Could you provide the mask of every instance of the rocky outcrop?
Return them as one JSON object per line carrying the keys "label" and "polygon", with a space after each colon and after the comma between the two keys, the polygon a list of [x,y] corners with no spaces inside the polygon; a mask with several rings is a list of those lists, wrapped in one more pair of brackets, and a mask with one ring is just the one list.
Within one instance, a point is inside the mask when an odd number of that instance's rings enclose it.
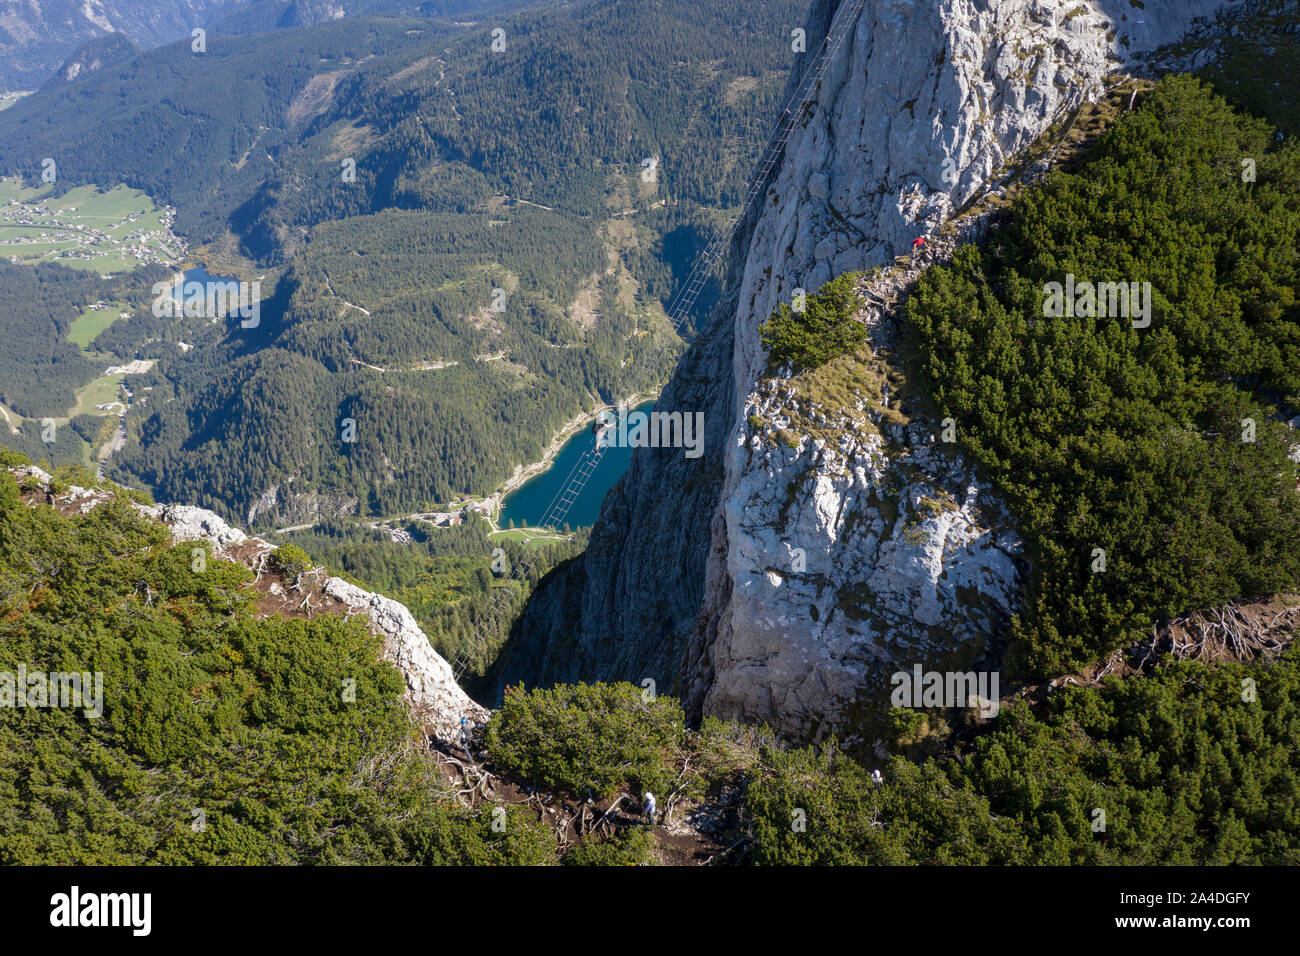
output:
{"label": "rocky outcrop", "polygon": [[469,698],[459,687],[449,664],[435,652],[409,610],[402,604],[358,587],[338,577],[332,577],[323,585],[326,594],[349,608],[366,614],[374,630],[384,638],[384,658],[397,666],[403,673],[407,687],[405,699],[414,717],[431,732],[445,740],[457,740],[461,717],[477,723],[485,722],[489,713]]}
{"label": "rocky outcrop", "polygon": [[[398,667],[406,680],[404,701],[413,718],[427,731],[445,740],[457,741],[462,717],[481,724],[490,715],[460,688],[449,665],[435,650],[409,610],[402,604],[359,587],[337,577],[329,577],[321,586],[299,581],[293,604],[305,596],[310,605],[313,595],[329,602],[323,610],[350,615],[364,613],[373,631],[382,638],[382,658]],[[193,506],[169,504],[135,505],[135,510],[165,525],[175,541],[206,541],[215,556],[242,563],[261,572],[274,545],[260,538],[249,536],[213,512]],[[111,491],[73,486],[58,490],[49,474],[36,466],[25,466],[11,471],[19,484],[30,496],[33,492],[64,514],[83,514],[116,496]],[[264,593],[286,599],[286,588],[271,582]],[[318,569],[314,575],[302,575],[318,580],[325,575]]]}
{"label": "rocky outcrop", "polygon": [[358,497],[340,493],[325,493],[313,491],[296,491],[294,487],[295,479],[291,476],[282,483],[272,484],[252,502],[247,513],[246,521],[251,526],[260,519],[263,523],[272,522],[277,526],[307,524],[331,518],[356,514],[359,504]]}
{"label": "rocky outcrop", "polygon": [[[400,603],[361,588],[337,577],[330,577],[322,587],[323,594],[343,606],[344,613],[360,613],[368,617],[372,630],[382,638],[382,658],[398,667],[406,680],[405,702],[412,716],[430,732],[445,740],[457,740],[461,717],[482,724],[489,714],[460,688],[448,663],[435,650],[409,610]],[[260,538],[249,537],[211,511],[191,506],[157,505],[138,508],[166,524],[177,541],[203,540],[209,542],[219,556],[238,557],[251,565],[274,546]]]}
{"label": "rocky outcrop", "polygon": [[271,550],[273,546],[261,539],[251,539],[242,531],[231,526],[215,513],[198,507],[181,505],[137,505],[137,510],[164,523],[169,529],[174,539],[181,541],[205,541],[212,545],[214,552],[219,556],[228,556],[233,547],[254,541],[263,547],[258,550]]}
{"label": "rocky outcrop", "polygon": [[[361,588],[335,576],[323,584],[322,593],[342,605],[345,613],[364,613],[374,632],[382,637],[382,657],[399,668],[406,680],[405,702],[412,715],[428,731],[445,740],[457,740],[461,717],[481,724],[489,714],[460,688],[448,663],[432,647],[410,611],[400,603]],[[250,564],[274,547],[262,539],[248,536],[211,511],[191,506],[157,505],[138,508],[166,524],[177,541],[201,540],[209,542],[219,556],[238,557]]]}
{"label": "rocky outcrop", "polygon": [[[1102,95],[1109,75],[1225,4],[1212,0],[1149,0],[1139,7],[1119,0],[875,0],[864,5],[790,137],[776,174],[740,229],[727,294],[665,391],[660,409],[705,412],[707,453],[695,463],[670,450],[638,449],[626,476],[607,498],[586,556],[553,573],[533,600],[501,666],[502,680],[653,679],[685,696],[690,712],[766,721],[793,737],[867,733],[884,674],[917,663],[968,662],[994,650],[1019,594],[1018,540],[1005,508],[959,456],[935,450],[939,427],[891,395],[893,317],[883,313],[871,331],[880,383],[855,370],[857,394],[846,404],[800,395],[787,376],[768,370],[757,329],[779,304],[842,273],[883,266],[936,229],[1005,174],[1027,147],[1084,102]],[[808,48],[814,50],[840,3],[818,0],[809,15]]]}
{"label": "rocky outcrop", "polygon": [[138,49],[124,34],[112,33],[106,36],[90,40],[76,49],[46,83],[41,90],[50,90],[130,59],[137,54]]}
{"label": "rocky outcrop", "polygon": [[278,24],[281,28],[295,28],[315,25],[343,18],[346,14],[344,4],[335,0],[293,0],[285,11]]}

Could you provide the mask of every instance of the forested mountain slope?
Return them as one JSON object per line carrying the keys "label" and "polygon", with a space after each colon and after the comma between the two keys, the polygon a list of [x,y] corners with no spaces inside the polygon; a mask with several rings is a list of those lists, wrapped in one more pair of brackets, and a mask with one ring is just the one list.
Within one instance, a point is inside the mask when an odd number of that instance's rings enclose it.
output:
{"label": "forested mountain slope", "polygon": [[104,332],[95,345],[121,357],[158,360],[141,384],[153,391],[148,409],[130,412],[128,447],[111,462],[118,476],[249,522],[291,524],[344,513],[411,511],[459,493],[489,493],[517,466],[536,459],[558,427],[596,404],[653,391],[666,377],[677,347],[662,308],[721,212],[736,203],[792,56],[788,34],[801,6],[792,0],[760,4],[610,3],[604,0],[503,18],[504,49],[494,50],[491,24],[370,16],[256,36],[212,37],[203,56],[181,44],[148,53],[60,90],[33,96],[0,115],[0,168],[32,176],[52,150],[64,183],[125,181],[177,206],[177,228],[264,286],[260,326],[161,319],[146,310]]}
{"label": "forested mountain slope", "polygon": [[75,82],[103,69],[116,65],[130,59],[138,53],[138,49],[125,34],[113,33],[87,42],[80,46],[64,61],[50,78],[42,85],[42,89],[55,89],[65,84]]}
{"label": "forested mountain slope", "polygon": [[[803,13],[794,2],[690,4],[600,1],[513,15],[496,51],[490,25],[437,18],[356,17],[303,30],[214,39],[202,55],[183,43],[144,53],[122,69],[22,101],[1,116],[0,171],[35,176],[43,156],[55,157],[66,182],[128,183],[180,208],[179,226],[200,241],[230,225],[261,255],[274,252],[282,229],[389,207],[462,208],[478,199],[475,172],[494,190],[588,214],[604,210],[609,172],[657,157],[660,181],[678,198],[734,201],[759,136],[770,127],[770,106],[793,58],[787,34]],[[339,159],[356,160],[356,182],[340,177]],[[264,183],[264,193],[231,220],[231,215]]]}
{"label": "forested mountain slope", "polygon": [[39,88],[78,47],[117,34],[143,50],[191,38],[192,29],[202,28],[214,34],[245,34],[310,26],[368,12],[426,16],[484,16],[549,3],[555,0],[178,0],[3,0],[0,4],[0,91]]}
{"label": "forested mountain slope", "polygon": [[232,38],[212,36],[199,54],[186,41],[151,50],[74,82],[42,90],[18,102],[2,115],[6,144],[0,162],[5,172],[38,179],[45,156],[56,160],[60,185],[125,183],[179,208],[178,229],[199,241],[222,231],[232,209],[251,195],[272,170],[271,152],[288,147],[288,107],[314,75],[353,68],[357,61],[415,44],[405,31],[417,25],[425,39],[440,37],[445,29],[433,21],[410,23],[361,20],[329,23],[310,29]]}

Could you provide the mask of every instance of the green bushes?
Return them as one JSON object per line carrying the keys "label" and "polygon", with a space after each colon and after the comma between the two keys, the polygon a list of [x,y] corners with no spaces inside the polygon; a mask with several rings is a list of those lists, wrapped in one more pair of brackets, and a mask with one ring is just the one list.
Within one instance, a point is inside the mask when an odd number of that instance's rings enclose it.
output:
{"label": "green bushes", "polygon": [[[1190,78],[1168,79],[1100,141],[1096,157],[1076,172],[1057,172],[1013,202],[1011,219],[984,248],[962,246],[949,266],[931,268],[920,278],[905,310],[925,382],[943,416],[955,418],[959,440],[1013,505],[1036,568],[1010,660],[1023,674],[1052,675],[1068,671],[1148,633],[1152,620],[1245,597],[1290,590],[1300,584],[1300,497],[1296,496],[1297,468],[1286,458],[1292,434],[1276,417],[1300,408],[1300,151],[1292,144],[1274,150],[1272,131],[1260,121],[1240,116]],[[1045,317],[1046,286],[1071,274],[1079,281],[1151,283],[1149,327],[1134,328],[1129,316]],[[1257,160],[1257,183],[1241,181],[1243,156]]]}
{"label": "green bushes", "polygon": [[86,488],[95,488],[99,482],[95,474],[83,465],[79,464],[73,464],[55,468],[52,474],[54,481],[60,486],[64,488],[75,486]]}
{"label": "green bushes", "polygon": [[761,864],[959,864],[1294,865],[1300,861],[1300,758],[1293,743],[1300,738],[1300,654],[1294,647],[1278,661],[1239,665],[1168,664],[1147,675],[1109,680],[1103,687],[1062,690],[1036,711],[1023,698],[1004,705],[994,728],[957,753],[918,764],[897,756],[887,764],[882,785],[872,786],[867,770],[830,748],[762,748],[744,795],[752,861]]}
{"label": "green bushes", "polygon": [[1300,737],[1300,656],[1294,646],[1277,663],[1207,665],[1184,663],[1162,666],[1149,676],[1110,681],[1102,689],[1077,689],[1054,695],[1043,712],[1035,714],[1021,701],[1003,709],[995,732],[980,738],[966,759],[946,766],[954,785],[988,795],[993,814],[1011,819],[1027,844],[1020,859],[1038,864],[1095,863],[1207,865],[1246,864],[1294,865],[1300,862],[1300,758],[1294,744]]}
{"label": "green bushes", "polygon": [[545,863],[554,859],[554,840],[544,828],[511,810],[502,819],[449,806],[447,789],[399,701],[404,683],[398,670],[378,659],[379,641],[360,621],[327,614],[308,619],[254,618],[246,568],[212,557],[194,560],[193,541],[171,546],[164,526],[140,516],[124,501],[107,501],[84,515],[63,517],[49,507],[21,507],[14,478],[0,471],[0,673],[66,671],[98,676],[102,714],[88,717],[85,707],[0,708],[0,864],[40,864]]}
{"label": "green bushes", "polygon": [[833,744],[825,748],[763,749],[761,767],[745,792],[745,807],[752,833],[751,860],[760,865],[948,864],[998,862],[999,848],[1009,840],[1009,826],[990,817],[987,801],[977,794],[952,787],[935,764],[918,767],[898,758],[888,767],[889,785],[874,787],[866,769],[836,751]]}
{"label": "green bushes", "polygon": [[312,563],[308,555],[300,548],[292,544],[284,544],[274,549],[270,556],[270,563],[272,567],[280,571],[289,579],[295,579],[301,574],[312,567]]}
{"label": "green bushes", "polygon": [[861,277],[859,273],[845,273],[829,281],[814,295],[808,296],[805,309],[797,312],[784,302],[760,328],[760,337],[771,362],[776,365],[791,363],[798,369],[816,368],[830,360],[853,350],[867,340],[866,326],[852,318],[862,305],[856,286]]}
{"label": "green bushes", "polygon": [[599,840],[590,837],[565,855],[561,861],[566,865],[591,866],[619,866],[656,865],[654,836],[648,827],[634,827],[620,832],[609,839]]}
{"label": "green bushes", "polygon": [[486,748],[496,761],[534,783],[577,795],[610,796],[623,784],[637,793],[646,790],[665,795],[674,778],[665,756],[680,745],[684,732],[684,718],[679,703],[667,698],[644,699],[641,690],[628,683],[579,685],[509,693],[487,727]]}
{"label": "green bushes", "polygon": [[554,839],[546,828],[514,808],[489,808],[473,813],[442,806],[434,806],[419,814],[402,828],[402,841],[412,863],[425,866],[542,865],[554,862],[555,852]]}

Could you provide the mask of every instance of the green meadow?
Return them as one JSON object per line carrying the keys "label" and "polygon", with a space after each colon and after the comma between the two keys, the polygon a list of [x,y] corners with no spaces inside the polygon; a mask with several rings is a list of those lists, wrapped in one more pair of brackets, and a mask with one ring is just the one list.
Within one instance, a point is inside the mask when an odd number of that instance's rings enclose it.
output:
{"label": "green meadow", "polygon": [[107,303],[103,309],[87,309],[72,323],[67,336],[68,340],[76,344],[84,351],[90,352],[90,345],[99,334],[115,322],[126,307],[120,303]]}

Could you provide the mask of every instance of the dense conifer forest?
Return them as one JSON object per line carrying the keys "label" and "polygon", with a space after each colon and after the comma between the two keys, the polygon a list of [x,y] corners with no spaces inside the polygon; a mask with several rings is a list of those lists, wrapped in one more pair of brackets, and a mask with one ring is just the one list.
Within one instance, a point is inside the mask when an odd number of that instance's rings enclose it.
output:
{"label": "dense conifer forest", "polygon": [[[1033,551],[1036,578],[1011,659],[1031,673],[1058,673],[1132,643],[1159,621],[1187,611],[1294,589],[1300,581],[1300,506],[1291,432],[1284,421],[1300,410],[1300,149],[1279,141],[1269,123],[1237,113],[1192,78],[1170,78],[1100,141],[1096,157],[1076,172],[1057,172],[1018,200],[991,242],[961,247],[951,265],[926,271],[907,309],[925,379],[938,407],[957,420],[958,439],[1013,501]],[[1150,316],[1045,316],[1045,288],[1069,274],[1098,283],[1120,280],[1151,284]],[[1256,160],[1257,181],[1242,182],[1242,156]]]}
{"label": "dense conifer forest", "polygon": [[[301,30],[213,38],[202,55],[182,43],[144,53],[70,85],[27,97],[0,115],[0,170],[37,179],[43,156],[59,156],[59,191],[82,182],[127,183],[177,207],[176,228],[194,242],[239,252],[249,272],[265,266],[260,325],[158,318],[143,298],[133,318],[107,328],[94,345],[120,357],[157,359],[157,369],[137,382],[154,390],[150,407],[131,410],[129,442],[107,467],[119,480],[150,486],[161,499],[197,502],[244,523],[292,523],[303,516],[290,505],[254,507],[268,493],[318,494],[368,513],[390,515],[497,488],[515,467],[538,459],[558,427],[596,404],[653,393],[668,376],[681,344],[662,312],[721,216],[734,211],[793,57],[788,34],[804,15],[800,2],[697,4],[638,1],[541,8],[512,17],[500,50],[487,24],[454,26],[449,19],[362,16]],[[61,399],[94,376],[55,328],[40,347],[67,350],[50,381]],[[716,280],[702,294],[695,317],[717,300]]]}

